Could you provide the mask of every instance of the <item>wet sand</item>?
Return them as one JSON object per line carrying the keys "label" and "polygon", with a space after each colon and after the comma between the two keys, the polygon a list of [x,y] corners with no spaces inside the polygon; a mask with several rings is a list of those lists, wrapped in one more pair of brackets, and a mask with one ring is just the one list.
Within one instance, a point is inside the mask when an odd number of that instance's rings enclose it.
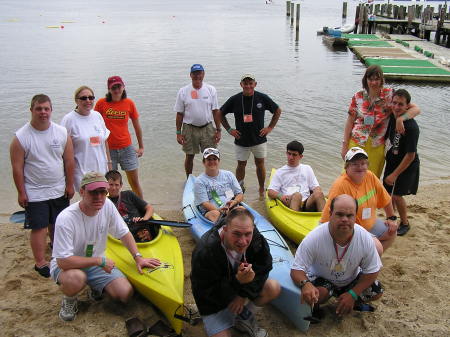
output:
{"label": "wet sand", "polygon": [[[385,288],[385,293],[381,300],[373,303],[377,310],[373,313],[352,313],[339,322],[334,315],[335,304],[331,301],[325,308],[326,316],[320,324],[311,326],[307,336],[450,336],[450,316],[448,312],[450,288],[450,183],[421,187],[417,196],[406,197],[412,229],[405,237],[398,237],[395,243],[384,255],[382,259],[384,266],[379,277]],[[127,305],[120,305],[108,298],[96,303],[89,300],[84,290],[79,297],[79,312],[75,321],[66,323],[61,321],[58,316],[61,298],[57,285],[50,280],[40,277],[33,269],[33,261],[29,242],[29,232],[22,229],[22,224],[8,224],[8,214],[1,214],[0,248],[2,263],[0,271],[0,292],[2,296],[0,307],[0,323],[3,336],[126,336],[125,322],[127,318],[137,316],[150,325],[162,318],[146,300],[136,294]],[[270,336],[304,336],[294,326],[270,305],[260,311],[257,316],[260,325],[268,330]],[[185,300],[188,305],[194,303],[189,282],[190,258],[194,242],[188,230],[176,229],[176,233],[183,251],[185,272]],[[196,326],[185,325],[183,336],[205,336],[201,323]],[[156,210],[164,219],[183,220],[180,210]],[[264,202],[246,199],[251,205],[265,215]],[[235,331],[232,336],[242,336]]]}

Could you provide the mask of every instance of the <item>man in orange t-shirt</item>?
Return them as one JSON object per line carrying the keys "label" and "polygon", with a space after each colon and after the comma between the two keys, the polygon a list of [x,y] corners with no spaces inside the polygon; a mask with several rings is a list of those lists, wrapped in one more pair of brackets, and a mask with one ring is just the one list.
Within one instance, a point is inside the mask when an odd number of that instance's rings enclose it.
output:
{"label": "man in orange t-shirt", "polygon": [[[143,197],[143,192],[139,182],[138,173],[138,167],[139,165],[138,158],[143,155],[144,149],[142,131],[139,121],[139,114],[133,101],[127,97],[123,80],[118,76],[113,76],[108,79],[108,92],[105,98],[100,99],[97,103],[94,109],[102,115],[106,126],[110,131],[108,142],[112,164],[112,169],[117,170],[119,162],[121,167],[126,173],[128,181],[132,190],[142,199]],[[137,150],[133,147],[131,137],[128,128],[128,122],[130,118],[135,130],[138,146]]]}
{"label": "man in orange t-shirt", "polygon": [[[343,194],[347,194],[358,200],[358,211],[356,217],[356,222],[363,227],[373,235],[377,250],[380,255],[392,244],[395,239],[398,225],[396,221],[397,219],[394,213],[390,195],[386,191],[381,182],[371,171],[368,171],[368,155],[364,150],[358,147],[353,147],[347,153],[345,157],[345,168],[346,172],[336,179],[330,190],[327,201],[322,214],[321,223],[329,222],[330,212],[330,202],[337,196]],[[386,221],[377,218],[376,212],[377,208],[384,208],[386,215]]]}

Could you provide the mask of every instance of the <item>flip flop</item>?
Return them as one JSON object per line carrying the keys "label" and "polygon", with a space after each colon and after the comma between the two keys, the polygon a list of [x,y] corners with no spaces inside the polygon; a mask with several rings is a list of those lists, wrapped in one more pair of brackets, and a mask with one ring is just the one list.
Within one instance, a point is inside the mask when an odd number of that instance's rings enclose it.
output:
{"label": "flip flop", "polygon": [[147,331],[144,323],[138,318],[136,316],[125,321],[128,336],[131,337],[142,337],[147,336]]}

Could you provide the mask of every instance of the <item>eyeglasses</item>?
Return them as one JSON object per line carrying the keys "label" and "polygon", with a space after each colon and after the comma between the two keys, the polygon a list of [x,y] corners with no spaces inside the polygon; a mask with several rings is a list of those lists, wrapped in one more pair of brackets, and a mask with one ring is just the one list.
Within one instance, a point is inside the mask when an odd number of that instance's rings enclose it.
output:
{"label": "eyeglasses", "polygon": [[91,101],[95,100],[95,96],[83,96],[76,98],[83,101],[91,100],[89,101]]}
{"label": "eyeglasses", "polygon": [[105,189],[95,189],[97,190],[88,191],[88,193],[92,196],[101,195],[105,195],[109,192]]}

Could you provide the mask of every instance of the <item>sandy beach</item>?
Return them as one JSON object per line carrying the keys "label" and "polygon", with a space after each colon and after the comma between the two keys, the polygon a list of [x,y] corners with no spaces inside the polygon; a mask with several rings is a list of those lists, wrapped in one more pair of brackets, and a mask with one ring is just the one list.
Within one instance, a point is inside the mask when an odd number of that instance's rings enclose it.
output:
{"label": "sandy beach", "polygon": [[[436,184],[420,188],[418,195],[407,198],[412,229],[406,236],[398,238],[382,259],[384,267],[379,277],[385,288],[385,293],[381,300],[374,303],[377,310],[373,313],[361,313],[355,312],[338,322],[334,315],[334,301],[324,307],[327,316],[319,325],[312,325],[307,336],[450,336],[450,316],[448,312],[450,285],[450,210],[450,184]],[[119,305],[108,298],[96,303],[89,300],[84,290],[79,297],[79,312],[75,321],[67,323],[58,318],[61,296],[57,286],[50,280],[42,278],[34,271],[28,231],[23,230],[22,225],[8,223],[9,214],[1,214],[2,230],[0,236],[2,267],[0,271],[0,291],[3,295],[0,303],[0,324],[2,328],[1,336],[126,336],[125,319],[136,316],[150,325],[162,318],[146,300],[136,294],[127,305]],[[270,336],[305,336],[269,305],[258,312],[258,320],[261,326],[267,329]],[[194,303],[189,282],[190,258],[194,242],[188,230],[179,229],[175,230],[183,250],[185,271],[185,300],[188,305]],[[196,326],[185,325],[183,336],[205,336],[201,322]],[[180,210],[156,210],[166,219],[183,220]],[[265,213],[263,201],[254,200],[249,203],[264,215]],[[241,336],[236,331],[233,336]]]}

